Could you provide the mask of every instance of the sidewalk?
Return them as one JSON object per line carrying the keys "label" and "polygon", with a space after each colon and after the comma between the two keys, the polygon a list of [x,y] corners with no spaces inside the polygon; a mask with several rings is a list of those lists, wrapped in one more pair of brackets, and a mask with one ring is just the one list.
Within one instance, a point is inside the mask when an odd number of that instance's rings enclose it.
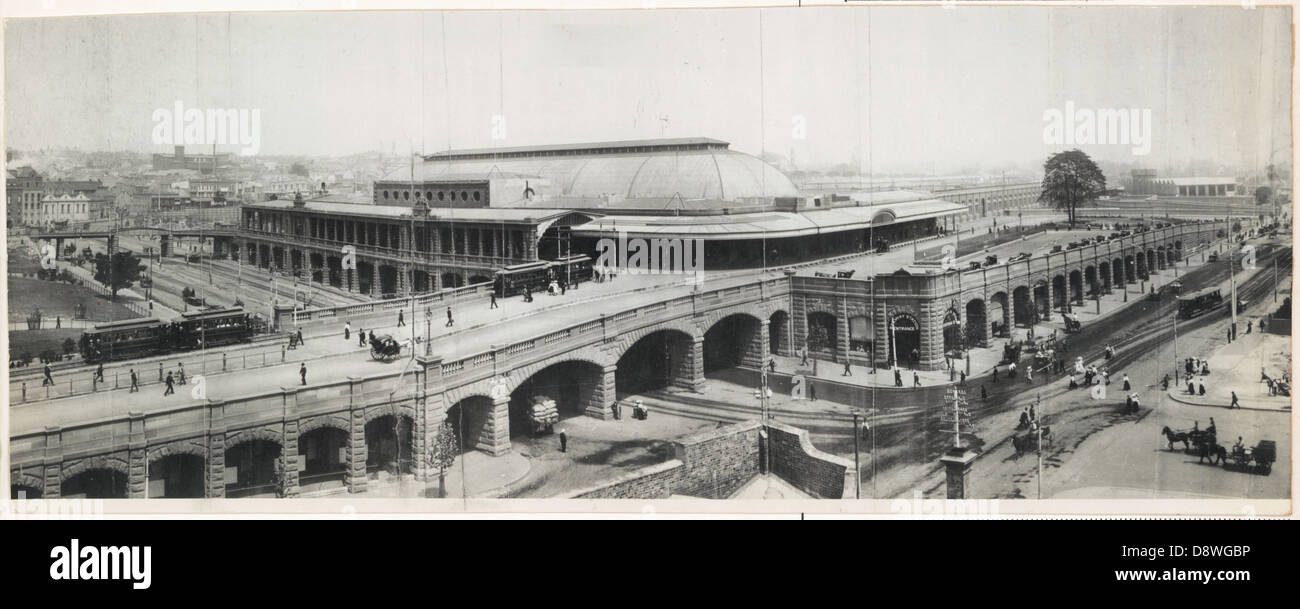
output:
{"label": "sidewalk", "polygon": [[1167,393],[1172,400],[1189,405],[1226,408],[1231,404],[1231,392],[1236,391],[1242,409],[1287,412],[1291,411],[1291,398],[1286,396],[1269,396],[1266,383],[1260,382],[1260,367],[1264,369],[1270,377],[1281,378],[1282,372],[1290,369],[1290,337],[1253,332],[1249,334],[1240,334],[1237,340],[1221,347],[1209,358],[1210,373],[1206,381],[1207,392],[1205,396],[1192,396],[1187,394],[1185,379],[1181,386],[1172,386]]}

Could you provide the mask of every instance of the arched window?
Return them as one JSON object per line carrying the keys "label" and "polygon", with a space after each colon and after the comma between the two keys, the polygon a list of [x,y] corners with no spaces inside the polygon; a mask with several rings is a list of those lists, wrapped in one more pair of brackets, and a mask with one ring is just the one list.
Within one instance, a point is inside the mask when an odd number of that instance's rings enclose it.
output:
{"label": "arched window", "polygon": [[477,202],[481,200],[481,192],[476,190],[473,194],[473,200]]}
{"label": "arched window", "polygon": [[407,191],[403,193],[404,196],[402,197],[406,200],[410,200],[410,191]]}
{"label": "arched window", "polygon": [[382,194],[384,199],[387,200],[389,199],[389,191],[385,190]]}
{"label": "arched window", "polygon": [[438,191],[438,200],[440,201],[444,201],[445,199],[445,191]]}
{"label": "arched window", "polygon": [[463,201],[467,201],[468,199],[468,195],[467,191],[461,191],[460,196],[461,194],[461,200]]}

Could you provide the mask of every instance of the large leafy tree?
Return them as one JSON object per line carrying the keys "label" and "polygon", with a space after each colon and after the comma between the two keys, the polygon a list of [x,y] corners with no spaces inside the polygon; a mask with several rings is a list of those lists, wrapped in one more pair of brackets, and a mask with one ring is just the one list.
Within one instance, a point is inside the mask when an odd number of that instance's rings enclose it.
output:
{"label": "large leafy tree", "polygon": [[1065,210],[1071,225],[1075,224],[1077,211],[1081,206],[1090,202],[1106,192],[1106,184],[1105,177],[1093,160],[1085,153],[1077,149],[1054,154],[1044,163],[1044,177],[1039,202],[1049,205],[1055,209]]}
{"label": "large leafy tree", "polygon": [[96,255],[94,262],[95,266],[94,279],[110,289],[114,300],[119,290],[132,287],[140,278],[143,267],[137,257],[129,251],[120,251],[113,254],[111,258],[103,253]]}

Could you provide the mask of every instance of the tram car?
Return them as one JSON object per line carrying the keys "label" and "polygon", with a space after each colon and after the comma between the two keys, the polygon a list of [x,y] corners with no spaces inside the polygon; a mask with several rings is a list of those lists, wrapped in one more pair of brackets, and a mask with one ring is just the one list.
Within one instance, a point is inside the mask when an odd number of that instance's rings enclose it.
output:
{"label": "tram car", "polygon": [[1178,316],[1183,319],[1193,318],[1220,307],[1224,304],[1224,299],[1220,288],[1211,288],[1178,298]]}
{"label": "tram car", "polygon": [[496,271],[493,282],[493,289],[499,297],[507,297],[524,293],[525,286],[535,292],[544,291],[548,281],[549,273],[549,263],[544,260],[516,265],[508,266]]}
{"label": "tram car", "polygon": [[558,258],[550,263],[549,268],[553,271],[555,279],[560,280],[567,278],[573,283],[577,283],[591,280],[593,276],[593,268],[592,259],[586,255],[575,255]]}
{"label": "tram car", "polygon": [[171,348],[176,349],[194,349],[227,345],[251,340],[252,332],[247,313],[241,308],[213,308],[204,310],[182,313],[181,318],[171,324]]}
{"label": "tram car", "polygon": [[185,313],[178,320],[168,323],[153,318],[124,320],[98,325],[82,334],[79,345],[83,360],[89,363],[139,358],[181,350],[186,350],[225,345],[252,340],[253,328],[249,316],[241,307],[229,308],[216,308]]}
{"label": "tram car", "polygon": [[79,343],[80,351],[84,360],[91,363],[145,357],[164,352],[168,343],[169,324],[153,318],[131,319],[101,324],[82,333]]}

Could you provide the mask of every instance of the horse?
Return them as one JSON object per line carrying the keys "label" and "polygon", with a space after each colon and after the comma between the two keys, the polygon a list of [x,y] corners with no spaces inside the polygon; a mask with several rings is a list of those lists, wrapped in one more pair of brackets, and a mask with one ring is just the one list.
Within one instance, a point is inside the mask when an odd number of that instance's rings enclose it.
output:
{"label": "horse", "polygon": [[1204,463],[1205,458],[1209,458],[1212,465],[1225,462],[1227,458],[1227,449],[1223,446],[1211,441],[1205,442],[1199,444],[1199,458],[1198,463]]}
{"label": "horse", "polygon": [[1165,436],[1168,442],[1169,450],[1173,451],[1173,444],[1177,442],[1183,442],[1185,450],[1190,449],[1189,438],[1189,434],[1185,432],[1174,432],[1167,426],[1163,427],[1161,434]]}

